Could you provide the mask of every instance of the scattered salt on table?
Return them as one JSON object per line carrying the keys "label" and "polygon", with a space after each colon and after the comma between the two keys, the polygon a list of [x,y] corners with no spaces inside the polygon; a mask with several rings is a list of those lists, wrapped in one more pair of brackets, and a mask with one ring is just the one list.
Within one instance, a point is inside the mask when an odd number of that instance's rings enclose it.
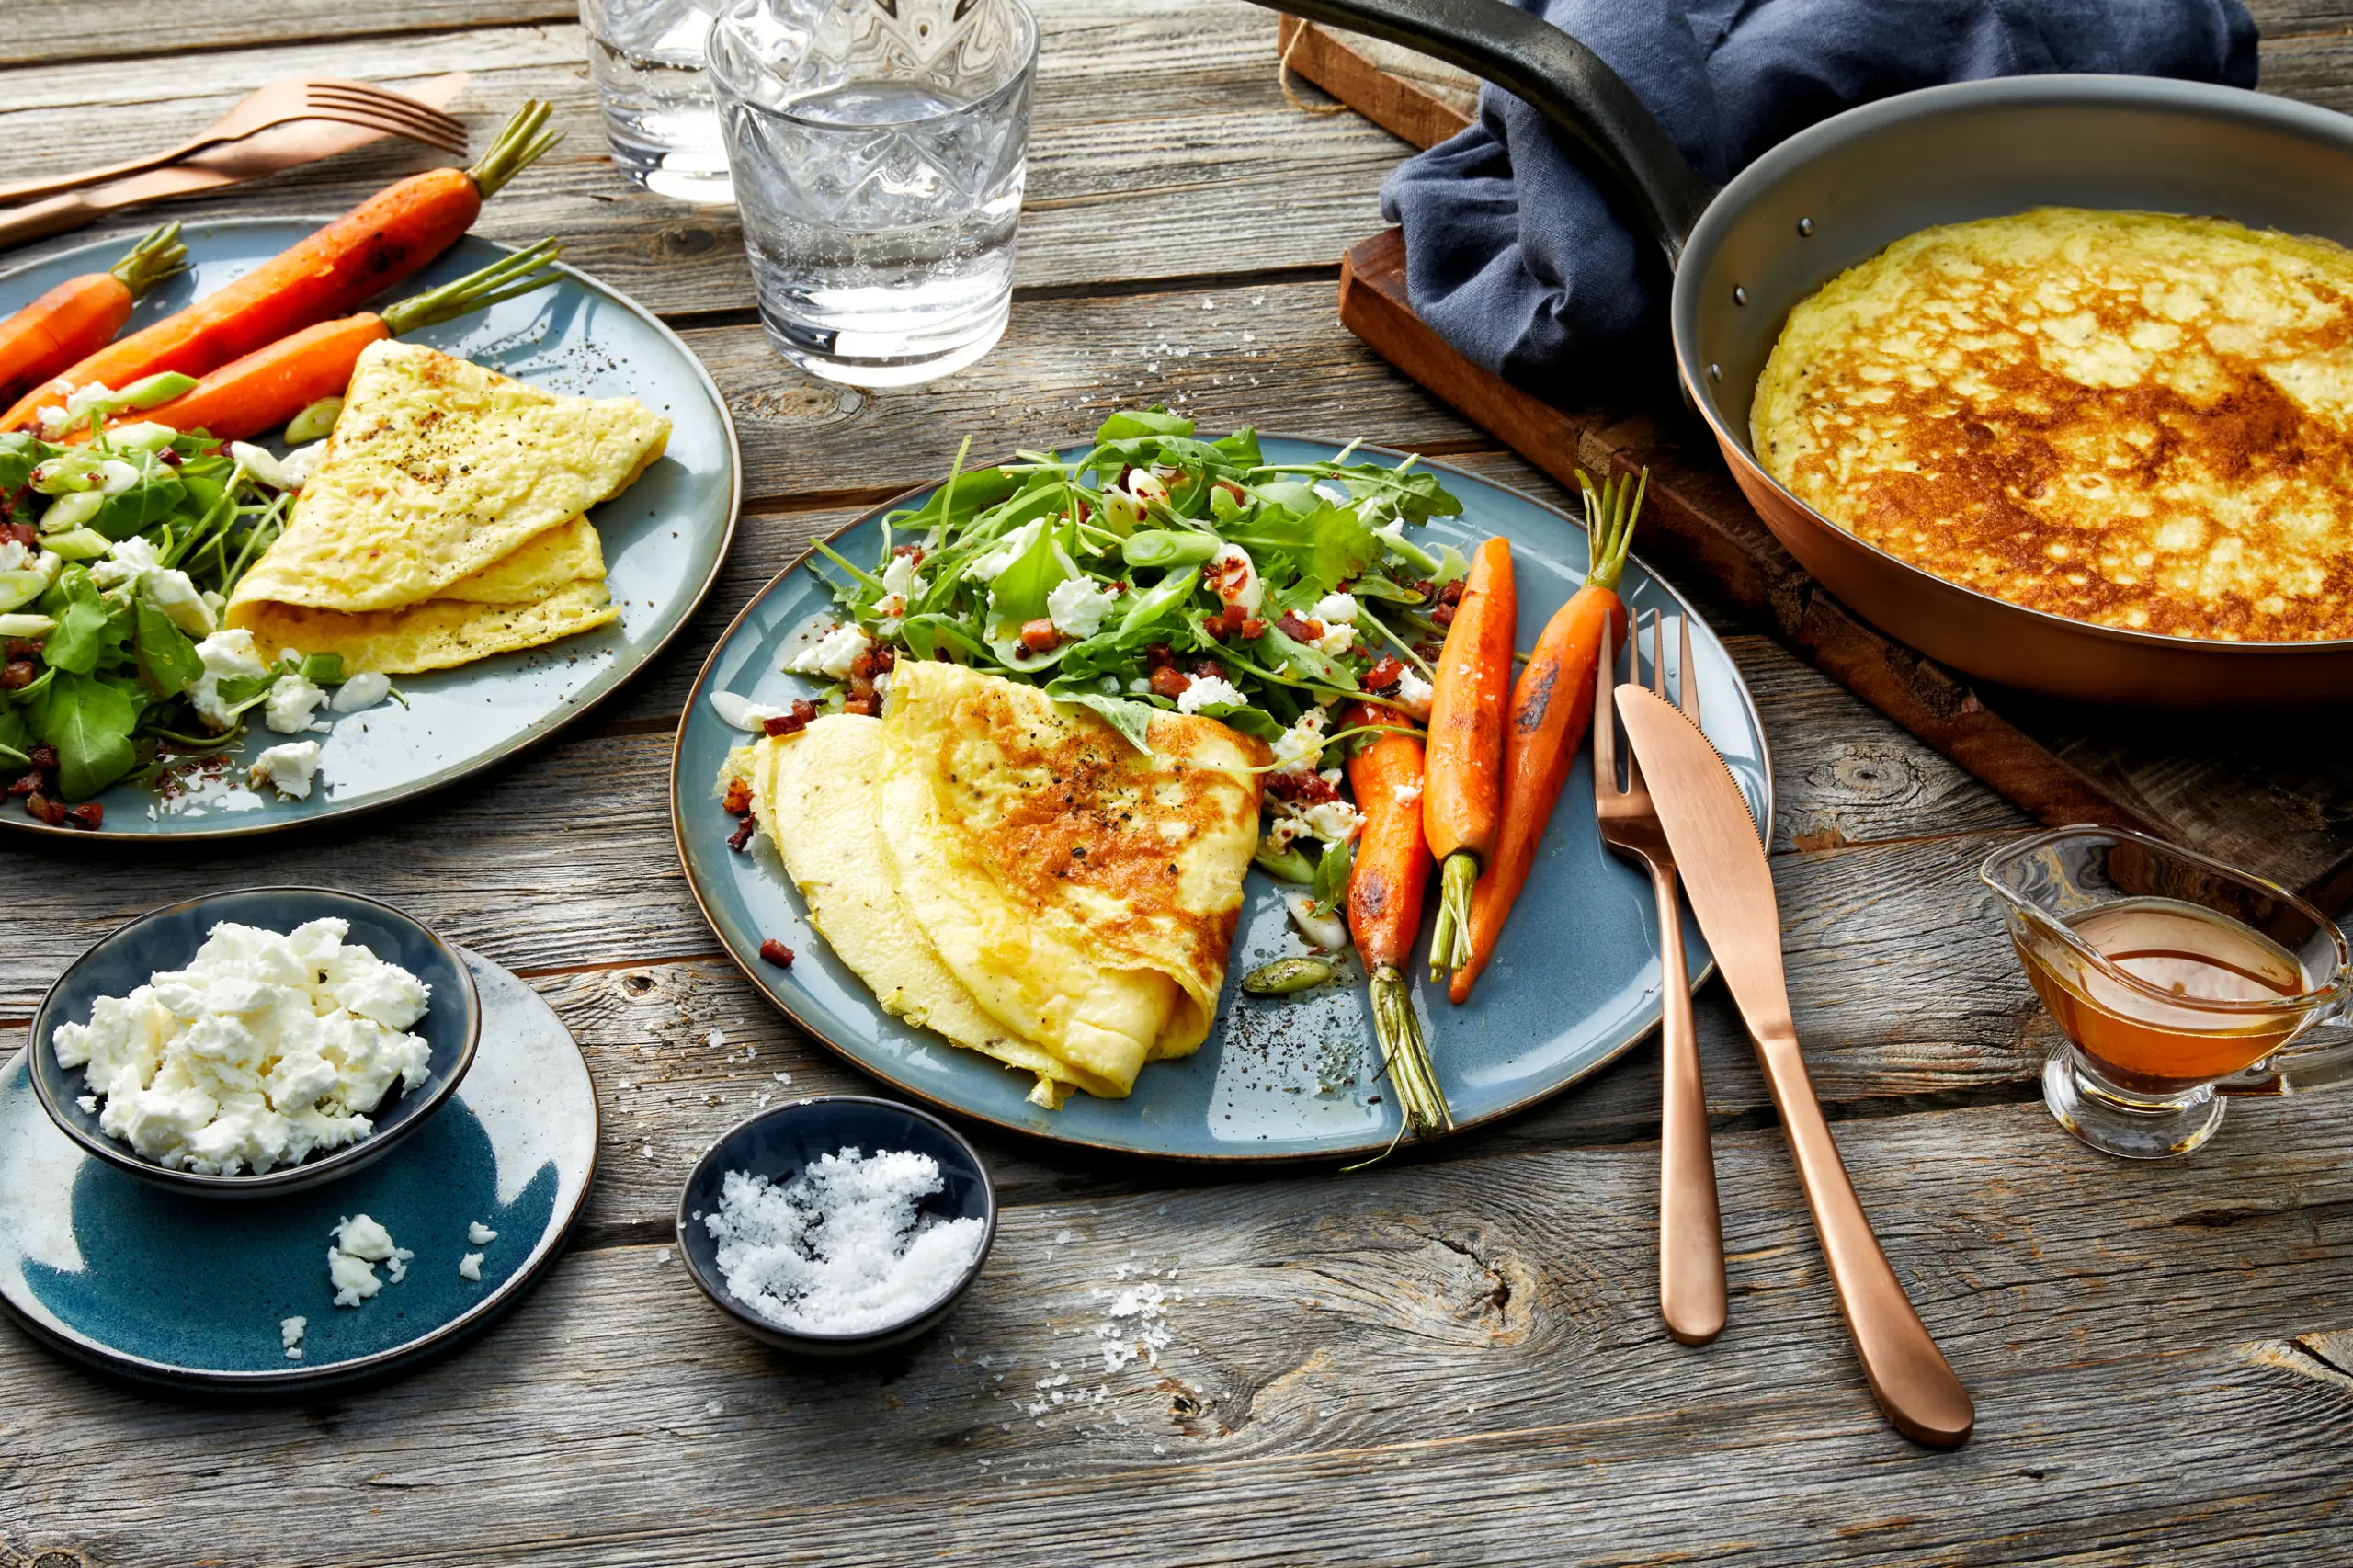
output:
{"label": "scattered salt on table", "polygon": [[944,1188],[938,1163],[927,1154],[881,1150],[869,1156],[853,1147],[822,1156],[783,1187],[745,1171],[725,1173],[719,1209],[703,1221],[718,1244],[717,1260],[732,1295],[782,1327],[813,1333],[854,1334],[882,1330],[913,1318],[946,1296],[978,1256],[986,1225],[978,1217],[943,1221],[919,1213],[919,1200]]}

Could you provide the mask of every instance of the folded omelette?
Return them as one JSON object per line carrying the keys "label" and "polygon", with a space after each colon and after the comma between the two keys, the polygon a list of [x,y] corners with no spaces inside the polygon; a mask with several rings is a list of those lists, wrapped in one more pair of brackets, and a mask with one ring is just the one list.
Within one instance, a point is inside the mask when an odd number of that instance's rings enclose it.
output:
{"label": "folded omelette", "polygon": [[421,346],[384,340],[362,353],[334,434],[292,507],[284,531],[233,589],[226,624],[252,631],[269,657],[286,649],[342,654],[347,669],[403,673],[441,668],[551,642],[614,619],[599,539],[584,514],[628,487],[665,450],[670,424],[632,399],[589,399],[554,394]]}
{"label": "folded omelette", "polygon": [[1107,1098],[1127,1096],[1145,1062],[1186,1055],[1202,1043],[1213,1017],[1256,837],[1262,744],[1202,717],[1158,715],[1145,755],[1090,712],[1055,703],[1038,689],[955,665],[908,660],[898,665],[881,719],[836,714],[737,751],[721,781],[746,780],[756,816],[808,902],[812,923],[890,1012],[1038,1076],[1031,1099],[1054,1107],[1073,1086]]}

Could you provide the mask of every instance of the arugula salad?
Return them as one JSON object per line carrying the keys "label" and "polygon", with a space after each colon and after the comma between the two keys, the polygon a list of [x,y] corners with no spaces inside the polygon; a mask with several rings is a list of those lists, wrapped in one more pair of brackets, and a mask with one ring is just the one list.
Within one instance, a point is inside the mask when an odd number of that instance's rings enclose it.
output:
{"label": "arugula salad", "polygon": [[[328,727],[312,717],[324,702],[346,712],[382,700],[390,686],[380,674],[345,678],[339,657],[294,655],[265,664],[247,631],[221,629],[231,588],[277,537],[323,442],[299,447],[282,458],[245,442],[224,443],[120,415],[161,404],[195,385],[188,376],[162,373],[116,392],[94,383],[70,394],[63,421],[48,420],[41,435],[0,433],[0,779],[31,816],[51,825],[98,829],[103,810],[88,798],[129,777],[171,790],[176,776],[220,761],[241,745],[255,710],[272,732],[291,735]],[[253,766],[250,781],[298,798],[310,792],[318,744],[298,740],[267,749]],[[290,439],[323,434],[335,411],[317,407],[289,426]]]}
{"label": "arugula salad", "polygon": [[[1339,719],[1338,704],[1366,704],[1404,724],[1427,719],[1432,670],[1468,565],[1452,546],[1429,551],[1411,536],[1429,517],[1459,515],[1461,504],[1409,458],[1394,467],[1367,462],[1268,463],[1247,427],[1213,441],[1197,437],[1192,421],[1156,407],[1112,415],[1075,461],[1030,451],[998,468],[958,470],[921,506],[883,518],[881,558],[860,566],[822,543],[815,548],[844,574],[835,585],[841,622],[796,653],[786,668],[841,683],[810,710],[876,713],[897,658],[947,658],[1041,687],[1053,698],[1091,709],[1142,750],[1154,710],[1206,715],[1269,743],[1276,757],[1264,790],[1269,819],[1257,862],[1279,879],[1316,886],[1309,918],[1326,920],[1318,945],[1347,945],[1334,911],[1347,882],[1349,844],[1360,823],[1335,762],[1372,729]],[[1319,860],[1304,853],[1308,839],[1325,846]]]}

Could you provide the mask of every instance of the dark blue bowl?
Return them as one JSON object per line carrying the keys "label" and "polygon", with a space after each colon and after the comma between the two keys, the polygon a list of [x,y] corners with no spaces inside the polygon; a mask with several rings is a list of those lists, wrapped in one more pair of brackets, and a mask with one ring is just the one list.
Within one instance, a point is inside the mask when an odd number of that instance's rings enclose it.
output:
{"label": "dark blue bowl", "polygon": [[[446,1103],[473,1060],[480,1031],[480,1003],[468,970],[451,946],[415,918],[377,901],[327,888],[292,886],[244,889],[205,895],[143,914],[98,941],[69,967],[47,993],[33,1020],[28,1059],[36,1095],[58,1128],[94,1156],[142,1179],[182,1192],[217,1198],[257,1198],[311,1188],[339,1178],[381,1158]],[[97,997],[127,994],[160,970],[176,969],[191,959],[215,924],[227,921],[283,932],[313,919],[331,916],[348,922],[347,939],[411,971],[432,988],[427,1012],[411,1029],[429,1041],[431,1075],[426,1084],[402,1094],[396,1085],[371,1114],[372,1135],[339,1149],[261,1174],[208,1175],[165,1167],[99,1130],[97,1116],[76,1104],[87,1090],[80,1070],[60,1067],[50,1041],[58,1025],[87,1022]]]}
{"label": "dark blue bowl", "polygon": [[[702,1155],[687,1181],[676,1221],[681,1252],[695,1284],[749,1335],[777,1347],[813,1356],[852,1356],[893,1346],[916,1337],[942,1321],[983,1268],[996,1229],[996,1205],[990,1179],[971,1145],[944,1121],[922,1110],[869,1096],[834,1096],[790,1101],[760,1111],[722,1135]],[[786,1329],[732,1295],[717,1263],[717,1243],[699,1216],[717,1211],[724,1174],[741,1169],[781,1186],[798,1176],[809,1163],[851,1146],[865,1152],[905,1151],[930,1155],[938,1165],[944,1189],[923,1199],[918,1210],[945,1221],[976,1217],[985,1221],[982,1244],[971,1267],[938,1301],[901,1324],[858,1335],[826,1335]]]}

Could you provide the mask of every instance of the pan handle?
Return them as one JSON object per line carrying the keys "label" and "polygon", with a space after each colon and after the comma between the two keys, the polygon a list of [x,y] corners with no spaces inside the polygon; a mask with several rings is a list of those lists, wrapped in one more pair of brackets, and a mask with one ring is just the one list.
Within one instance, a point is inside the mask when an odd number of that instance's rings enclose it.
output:
{"label": "pan handle", "polygon": [[1714,193],[1630,86],[1593,51],[1554,26],[1499,0],[1256,0],[1271,8],[1380,38],[1470,71],[1537,108],[1561,131],[1597,155],[1633,198],[1673,267],[1691,230]]}

